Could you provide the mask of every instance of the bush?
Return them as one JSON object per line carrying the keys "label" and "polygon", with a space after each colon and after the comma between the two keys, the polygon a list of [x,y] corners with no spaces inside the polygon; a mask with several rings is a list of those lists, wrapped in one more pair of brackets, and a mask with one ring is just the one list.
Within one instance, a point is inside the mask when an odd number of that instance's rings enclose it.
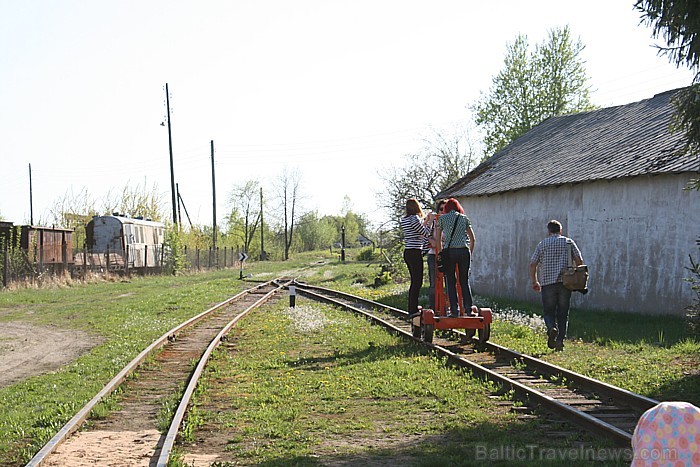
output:
{"label": "bush", "polygon": [[383,265],[380,271],[374,280],[374,287],[378,287],[392,283],[392,277],[388,265]]}
{"label": "bush", "polygon": [[366,247],[359,250],[356,256],[356,260],[361,261],[372,261],[380,259],[380,253],[371,247]]}

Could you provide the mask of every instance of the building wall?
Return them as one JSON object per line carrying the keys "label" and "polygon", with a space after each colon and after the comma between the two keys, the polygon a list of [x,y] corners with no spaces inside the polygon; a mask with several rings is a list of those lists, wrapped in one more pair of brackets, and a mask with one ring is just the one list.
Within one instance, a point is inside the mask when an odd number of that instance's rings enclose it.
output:
{"label": "building wall", "polygon": [[528,273],[529,259],[538,242],[546,237],[546,224],[551,218],[562,222],[565,234],[576,241],[589,268],[589,294],[573,293],[572,305],[579,308],[602,309],[639,313],[683,315],[693,298],[689,283],[683,280],[688,277],[689,254],[698,259],[700,252],[695,242],[700,234],[700,192],[682,190],[693,176],[686,174],[640,177],[555,187],[535,188],[497,195],[459,198],[472,223],[477,241],[475,254],[472,259],[471,284],[476,294],[506,297],[540,303],[540,294],[531,290]]}

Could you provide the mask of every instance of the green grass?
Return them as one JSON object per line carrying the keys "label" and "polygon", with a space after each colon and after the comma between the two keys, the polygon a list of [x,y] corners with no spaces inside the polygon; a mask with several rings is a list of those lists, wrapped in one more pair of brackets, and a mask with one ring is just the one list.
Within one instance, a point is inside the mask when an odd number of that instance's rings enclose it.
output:
{"label": "green grass", "polygon": [[[369,465],[390,461],[392,465],[473,465],[479,461],[480,450],[490,450],[505,446],[523,452],[529,449],[567,449],[573,439],[543,440],[545,430],[537,419],[519,419],[505,408],[494,405],[489,397],[496,390],[492,385],[464,377],[462,370],[452,367],[413,343],[389,334],[379,327],[368,326],[366,321],[348,313],[301,299],[294,310],[281,301],[271,310],[257,311],[234,329],[235,343],[217,353],[205,376],[206,390],[197,395],[198,419],[204,422],[193,438],[218,445],[229,454],[218,465],[310,465],[320,465],[365,462]],[[538,465],[558,465],[558,461],[548,462],[537,457],[532,461]],[[513,465],[508,459],[496,459],[492,465]],[[187,442],[179,451],[193,449],[193,444]]]}
{"label": "green grass", "polygon": [[[133,278],[129,281],[104,282],[49,289],[20,289],[0,292],[0,323],[13,321],[80,330],[97,339],[96,347],[54,373],[33,377],[0,390],[0,466],[24,465],[51,436],[128,362],[156,338],[183,320],[229,297],[250,284],[240,281],[238,269],[186,276]],[[408,344],[402,344],[374,327],[366,338],[353,335],[361,329],[347,329],[341,326],[325,338],[316,333],[305,354],[270,355],[259,353],[270,361],[256,363],[267,371],[276,371],[272,380],[251,381],[251,393],[269,392],[267,406],[276,406],[283,397],[300,397],[273,385],[298,365],[328,365],[328,370],[307,370],[309,380],[304,383],[305,391],[325,395],[314,407],[322,416],[325,433],[297,427],[305,413],[292,410],[277,412],[279,427],[268,414],[256,414],[265,428],[265,436],[298,431],[300,440],[283,438],[285,442],[299,443],[282,453],[268,452],[264,446],[255,447],[266,457],[313,465],[309,454],[321,436],[345,436],[351,426],[355,433],[390,431],[392,436],[435,437],[431,443],[423,443],[418,451],[439,454],[445,435],[479,440],[483,429],[490,444],[505,432],[518,443],[531,439],[519,423],[495,414],[493,423],[482,419],[445,391],[430,393],[431,403],[417,396],[418,381],[432,379],[449,388],[454,371]],[[569,337],[565,351],[557,354],[547,348],[543,331],[530,323],[503,319],[509,312],[536,320],[541,314],[539,304],[511,303],[477,296],[477,304],[491,306],[497,312],[491,335],[493,341],[660,400],[685,400],[700,406],[700,344],[686,335],[682,319],[618,313],[572,310]],[[252,275],[252,280],[267,280],[281,275],[296,276],[308,282],[344,290],[405,309],[407,282],[394,283],[376,288],[370,286],[381,268],[379,264],[354,262],[350,251],[347,262],[342,264],[336,254],[317,252],[298,256],[287,262],[250,263],[242,273]],[[376,405],[385,413],[407,411],[411,414],[383,427],[362,415]],[[333,391],[346,391],[344,374],[349,375],[362,396],[345,403]],[[251,330],[251,337],[273,346],[267,339],[287,335],[278,323],[272,330],[261,330],[264,339]],[[456,458],[476,451],[473,442],[467,441],[468,448],[455,447]],[[97,409],[102,417],[119,402],[110,399]],[[372,374],[382,375],[390,384],[369,383]],[[421,427],[419,423],[438,418],[443,426]],[[495,410],[480,400],[474,405],[490,414]],[[395,451],[377,448],[375,454],[390,455]],[[407,445],[400,455],[406,456],[416,451]],[[419,401],[415,404],[398,404],[394,399]],[[390,376],[389,369],[398,370],[404,378]],[[324,310],[329,316],[341,321],[334,310]],[[169,401],[164,401],[164,420],[168,417]],[[488,390],[479,383],[473,383],[483,395]],[[246,445],[245,436],[240,436],[238,445]],[[420,300],[427,305],[426,289]],[[364,321],[351,327],[364,327]]]}
{"label": "green grass", "polygon": [[[0,293],[0,326],[3,321],[22,321],[34,324],[81,330],[94,337],[99,343],[89,351],[57,372],[30,378],[11,386],[0,389],[0,465],[19,465],[25,463],[66,422],[133,358],[158,337],[182,321],[233,295],[245,286],[229,271],[221,271],[204,276],[158,277],[136,278],[129,281],[109,282],[53,289],[20,289]],[[99,413],[108,410],[112,403],[108,401],[98,408]]]}
{"label": "green grass", "polygon": [[[519,302],[476,296],[475,303],[482,307],[487,306],[493,308],[495,321],[492,326],[491,341],[545,360],[657,400],[684,400],[700,407],[700,342],[688,334],[684,319],[676,316],[654,316],[605,311],[571,309],[568,338],[565,351],[558,354],[547,348],[539,303]],[[394,284],[375,288],[354,280],[365,270],[379,271],[379,265],[356,263],[345,266],[327,264],[308,278],[309,282],[324,285],[330,284],[334,287],[402,309],[406,308],[408,283]],[[420,300],[423,307],[428,305],[427,287],[423,288]],[[541,323],[539,327],[535,324],[538,319]]]}

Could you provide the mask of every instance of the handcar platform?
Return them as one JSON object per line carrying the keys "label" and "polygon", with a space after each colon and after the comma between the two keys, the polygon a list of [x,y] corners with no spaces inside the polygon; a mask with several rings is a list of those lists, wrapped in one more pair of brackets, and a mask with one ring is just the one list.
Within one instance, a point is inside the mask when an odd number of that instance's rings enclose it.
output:
{"label": "handcar platform", "polygon": [[412,318],[413,334],[414,337],[421,338],[427,342],[432,343],[434,332],[437,328],[439,330],[454,329],[465,329],[465,339],[470,339],[478,332],[479,342],[486,342],[490,336],[490,327],[492,320],[492,310],[489,308],[479,308],[473,305],[469,314],[460,313],[460,317],[449,316],[447,313],[419,307],[419,313]]}

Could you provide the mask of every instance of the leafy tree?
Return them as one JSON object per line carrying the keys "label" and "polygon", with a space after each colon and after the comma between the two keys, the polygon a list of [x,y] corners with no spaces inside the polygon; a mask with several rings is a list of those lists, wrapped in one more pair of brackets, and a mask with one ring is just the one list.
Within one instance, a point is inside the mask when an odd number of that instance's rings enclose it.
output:
{"label": "leafy tree", "polygon": [[277,198],[281,206],[282,216],[281,221],[282,233],[284,240],[284,260],[288,260],[294,237],[294,230],[297,219],[299,206],[298,206],[301,196],[300,190],[301,174],[296,170],[291,170],[285,167],[275,183],[275,189],[277,194]]}
{"label": "leafy tree", "polygon": [[[420,152],[404,155],[405,162],[402,166],[394,167],[388,169],[379,175],[385,183],[385,188],[383,192],[379,193],[381,205],[393,216],[398,218],[404,210],[406,199],[416,197],[424,208],[428,208],[433,204],[434,196],[458,180],[470,170],[476,157],[477,152],[468,129],[457,129],[449,133],[443,131],[433,130],[433,134],[424,139],[424,147]],[[362,231],[366,231],[365,225]]]}
{"label": "leafy tree", "polygon": [[[673,130],[685,132],[687,145],[685,150],[697,152],[700,148],[700,3],[693,1],[665,0],[638,0],[635,4],[635,8],[643,14],[642,22],[652,26],[653,30],[653,37],[663,36],[668,46],[658,46],[660,53],[667,55],[670,61],[678,66],[684,65],[696,73],[692,85],[681,91],[676,97],[674,103],[676,107],[675,120]],[[691,182],[690,187],[700,191],[700,179],[696,179]]]}
{"label": "leafy tree", "polygon": [[250,248],[260,224],[261,216],[261,210],[259,193],[260,187],[260,183],[256,180],[249,180],[242,184],[234,186],[233,190],[229,196],[229,205],[234,207],[229,216],[229,223],[240,227],[236,230],[240,233],[243,247],[245,252],[250,252]]}
{"label": "leafy tree", "polygon": [[503,68],[493,80],[488,94],[482,94],[474,107],[476,123],[484,129],[485,158],[497,152],[533,127],[550,117],[594,109],[589,96],[588,79],[583,61],[579,54],[585,49],[580,40],[572,41],[570,29],[567,27],[550,29],[547,39],[530,54],[527,37],[519,34],[512,44],[508,44]]}
{"label": "leafy tree", "polygon": [[128,183],[122,188],[121,193],[113,196],[111,191],[104,197],[102,212],[108,214],[115,212],[131,217],[141,217],[158,221],[162,221],[165,217],[163,213],[164,209],[162,194],[158,192],[157,184],[153,184],[150,190],[146,187],[145,179],[143,185],[139,184],[133,185]]}
{"label": "leafy tree", "polygon": [[68,191],[61,197],[55,199],[48,211],[48,219],[39,219],[38,225],[52,226],[74,230],[73,239],[73,248],[82,248],[86,237],[85,232],[85,226],[93,216],[98,214],[94,200],[86,188],[82,188],[77,194],[72,189]]}
{"label": "leafy tree", "polygon": [[327,216],[319,218],[317,211],[311,211],[300,217],[297,230],[301,244],[302,251],[310,251],[329,248],[337,238],[338,232],[332,218]]}

